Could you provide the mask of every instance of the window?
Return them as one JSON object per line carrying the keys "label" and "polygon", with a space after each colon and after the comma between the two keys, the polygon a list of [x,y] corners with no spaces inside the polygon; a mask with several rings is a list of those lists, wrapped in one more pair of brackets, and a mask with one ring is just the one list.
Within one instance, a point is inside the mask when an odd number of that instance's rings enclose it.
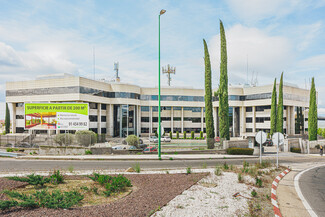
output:
{"label": "window", "polygon": [[252,107],[246,107],[246,112],[252,112]]}
{"label": "window", "polygon": [[249,133],[253,132],[253,129],[251,128],[246,128],[246,132]]}
{"label": "window", "polygon": [[149,117],[141,117],[141,122],[149,122]]}
{"label": "window", "polygon": [[171,121],[171,117],[161,117],[161,121]]}
{"label": "window", "polygon": [[97,122],[98,121],[97,116],[93,115],[89,115],[89,118],[90,122]]}
{"label": "window", "polygon": [[149,133],[149,128],[141,128],[141,133]]}
{"label": "window", "polygon": [[176,121],[181,121],[181,117],[174,117],[173,120]]}
{"label": "window", "polygon": [[20,127],[16,127],[16,133],[24,133],[24,128]]}
{"label": "window", "polygon": [[173,110],[181,110],[181,107],[173,107]]}
{"label": "window", "polygon": [[193,117],[192,118],[192,122],[195,123],[201,123],[201,118]]}
{"label": "window", "polygon": [[101,116],[101,122],[106,122],[106,116]]}
{"label": "window", "polygon": [[141,111],[144,112],[149,112],[149,106],[141,106]]}
{"label": "window", "polygon": [[102,134],[106,134],[106,128],[101,128],[101,132]]}
{"label": "window", "polygon": [[154,112],[158,112],[158,106],[152,106],[152,111]]}
{"label": "window", "polygon": [[256,123],[264,123],[264,118],[262,117],[256,117]]}
{"label": "window", "polygon": [[97,103],[89,103],[89,108],[92,109],[97,109],[98,107],[97,108]]}
{"label": "window", "polygon": [[24,115],[16,115],[16,119],[24,119]]}
{"label": "window", "polygon": [[101,104],[101,110],[106,110],[106,104]]}
{"label": "window", "polygon": [[190,117],[184,117],[184,121],[192,121],[192,118]]}
{"label": "window", "polygon": [[264,121],[270,121],[270,117],[264,117]]}
{"label": "window", "polygon": [[16,103],[16,107],[23,107],[24,105],[24,103]]}
{"label": "window", "polygon": [[90,130],[97,134],[97,128],[89,128],[89,130]]}
{"label": "window", "polygon": [[256,111],[258,112],[263,111],[269,109],[271,109],[271,106],[256,106]]}
{"label": "window", "polygon": [[184,111],[200,112],[201,112],[201,108],[199,107],[184,107]]}
{"label": "window", "polygon": [[246,117],[246,123],[252,123],[252,117]]}
{"label": "window", "polygon": [[152,122],[158,122],[158,117],[152,117]]}

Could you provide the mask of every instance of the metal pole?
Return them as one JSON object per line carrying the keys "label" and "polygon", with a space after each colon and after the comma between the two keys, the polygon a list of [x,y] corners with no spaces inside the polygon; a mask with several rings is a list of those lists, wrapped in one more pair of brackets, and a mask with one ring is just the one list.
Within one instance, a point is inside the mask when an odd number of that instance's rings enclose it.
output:
{"label": "metal pole", "polygon": [[263,140],[262,135],[263,135],[261,132],[261,136],[260,147],[260,164],[262,164],[262,138]]}
{"label": "metal pole", "polygon": [[158,104],[159,102],[158,109],[159,115],[158,120],[159,126],[158,133],[159,131],[158,136],[158,156],[160,159],[161,155],[161,124],[160,120],[161,122],[160,100],[160,16],[161,16],[159,13],[159,38],[158,42],[159,46],[159,59],[158,63],[159,61],[158,68],[159,66],[158,75]]}

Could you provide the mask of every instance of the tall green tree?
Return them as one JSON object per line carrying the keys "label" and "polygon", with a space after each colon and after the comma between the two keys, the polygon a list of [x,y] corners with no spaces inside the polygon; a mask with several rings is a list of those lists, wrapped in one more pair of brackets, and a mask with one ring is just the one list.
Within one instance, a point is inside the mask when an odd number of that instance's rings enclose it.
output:
{"label": "tall green tree", "polygon": [[5,134],[10,133],[10,113],[9,108],[7,102],[6,104],[6,108],[5,123],[5,131],[7,133]]}
{"label": "tall green tree", "polygon": [[211,66],[209,53],[206,41],[203,38],[204,47],[204,51],[205,71],[205,115],[206,127],[207,147],[210,149],[214,148],[214,135],[215,137],[214,126],[213,116],[212,97],[211,70]]}
{"label": "tall green tree", "polygon": [[310,93],[309,107],[308,118],[308,129],[309,141],[317,140],[317,127],[318,129],[317,123],[318,116],[317,118],[317,107],[316,96],[316,92],[314,78],[313,76],[312,81]]}
{"label": "tall green tree", "polygon": [[279,98],[278,102],[277,111],[276,130],[278,132],[283,133],[283,109],[284,111],[283,104],[283,73],[282,71],[279,87]]}
{"label": "tall green tree", "polygon": [[217,93],[219,98],[219,119],[220,133],[220,137],[228,140],[230,139],[229,130],[229,114],[228,93],[228,85],[227,64],[227,55],[226,38],[223,24],[221,20],[220,21],[220,32],[221,48],[220,50],[221,54],[220,71],[220,83],[219,88]]}
{"label": "tall green tree", "polygon": [[271,106],[271,115],[270,119],[271,123],[270,134],[273,135],[276,131],[276,127],[277,111],[277,99],[276,84],[276,80],[275,78],[274,83],[272,95]]}

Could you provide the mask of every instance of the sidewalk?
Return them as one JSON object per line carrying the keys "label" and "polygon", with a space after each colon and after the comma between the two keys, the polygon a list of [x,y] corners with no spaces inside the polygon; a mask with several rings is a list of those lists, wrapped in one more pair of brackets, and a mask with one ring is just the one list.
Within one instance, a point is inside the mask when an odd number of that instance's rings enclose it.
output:
{"label": "sidewalk", "polygon": [[[145,154],[141,155],[76,155],[54,156],[34,156],[30,155],[22,156],[17,157],[17,159],[31,159],[54,160],[159,160],[157,155],[150,154],[146,155]],[[249,159],[258,158],[258,156],[246,155],[228,155],[206,154],[199,154],[201,155],[195,154],[176,154],[178,155],[172,154],[167,154],[169,155],[163,154],[165,155],[161,155],[161,159],[166,160],[171,160],[171,158],[174,160],[196,160],[219,159]]]}
{"label": "sidewalk", "polygon": [[[287,217],[306,217],[310,216],[308,212],[302,202],[295,189],[294,183],[294,179],[297,174],[304,170],[312,167],[317,165],[318,164],[314,162],[312,163],[307,163],[301,164],[303,163],[297,164],[289,164],[290,168],[291,168],[291,172],[286,175],[279,183],[278,187],[277,188],[277,199],[282,216]],[[325,163],[319,163],[319,165],[323,165]]]}

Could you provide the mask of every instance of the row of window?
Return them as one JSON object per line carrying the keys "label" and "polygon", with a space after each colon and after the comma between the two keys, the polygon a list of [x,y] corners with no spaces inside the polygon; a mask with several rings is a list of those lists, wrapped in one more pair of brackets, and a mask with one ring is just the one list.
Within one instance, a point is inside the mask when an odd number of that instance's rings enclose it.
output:
{"label": "row of window", "polygon": [[[201,118],[199,117],[184,117],[184,121],[190,121],[194,123],[201,123]],[[141,117],[141,122],[150,122],[150,118],[148,117]],[[161,121],[171,121],[171,117],[161,117]],[[181,121],[181,117],[175,117],[174,116],[173,121]],[[152,122],[158,122],[158,117],[152,117]],[[204,121],[205,123],[205,119],[204,117]]]}
{"label": "row of window", "polygon": [[[201,112],[201,107],[183,107],[184,112],[185,111],[200,112]],[[149,106],[141,106],[141,111],[144,112],[149,112],[150,109]],[[170,106],[164,107],[166,106],[162,107],[161,108],[162,112],[164,110],[171,110],[171,107]],[[158,112],[158,106],[152,106],[152,111],[154,112]],[[181,110],[181,107],[173,107],[173,110]],[[205,111],[205,108],[202,109]]]}
{"label": "row of window", "polygon": [[[191,136],[189,135],[193,130],[196,133],[200,133],[201,129],[202,128],[183,128],[184,132],[188,133],[187,136],[187,137]],[[181,134],[181,128],[173,128],[173,133],[179,132],[180,139],[181,138],[183,137],[183,134]],[[141,133],[150,133],[149,128],[141,128]],[[164,128],[164,131],[167,133],[171,132],[171,128]],[[153,133],[156,132],[157,128],[153,128]],[[203,128],[203,132],[206,133],[206,128]]]}

